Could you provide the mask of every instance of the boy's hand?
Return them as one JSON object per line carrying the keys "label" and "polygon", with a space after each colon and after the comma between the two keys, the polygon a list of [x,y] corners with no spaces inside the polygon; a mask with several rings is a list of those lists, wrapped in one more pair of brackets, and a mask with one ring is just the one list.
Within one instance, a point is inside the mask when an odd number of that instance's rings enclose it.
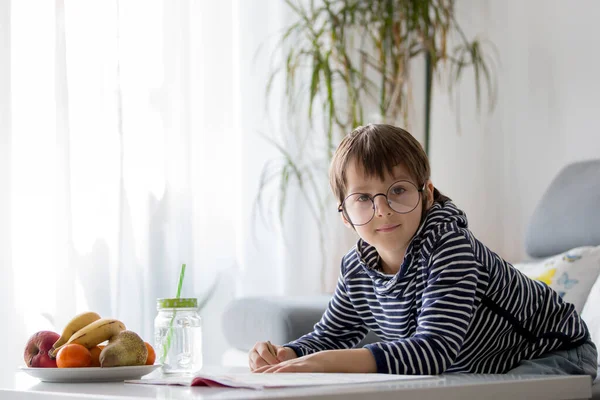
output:
{"label": "boy's hand", "polygon": [[313,353],[302,357],[296,358],[274,365],[268,365],[252,370],[256,373],[294,373],[298,372],[313,373],[329,373],[333,372],[342,373],[377,373],[377,367],[376,362],[372,352],[364,347],[359,349],[329,350]]}
{"label": "boy's hand", "polygon": [[320,373],[327,372],[325,362],[326,361],[322,356],[322,354],[314,353],[315,354],[310,354],[303,357],[292,359],[285,362],[282,362],[277,365],[267,365],[254,370],[255,373],[297,373],[301,372],[308,373]]}
{"label": "boy's hand", "polygon": [[252,371],[265,366],[275,365],[285,361],[297,358],[296,352],[290,348],[271,344],[270,342],[257,342],[249,353],[249,366]]}

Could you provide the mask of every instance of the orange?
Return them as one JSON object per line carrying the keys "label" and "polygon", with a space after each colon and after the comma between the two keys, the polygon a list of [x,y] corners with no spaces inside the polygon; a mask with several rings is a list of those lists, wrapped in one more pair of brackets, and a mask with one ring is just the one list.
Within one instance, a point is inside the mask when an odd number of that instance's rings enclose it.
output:
{"label": "orange", "polygon": [[62,368],[67,368],[86,367],[90,366],[92,360],[92,356],[89,350],[85,347],[79,344],[67,344],[60,349],[56,357],[57,367]]}
{"label": "orange", "polygon": [[91,363],[88,367],[101,367],[99,357],[102,350],[101,346],[96,346],[88,350],[91,352]]}
{"label": "orange", "polygon": [[148,356],[145,365],[153,365],[155,361],[156,357],[155,351],[154,350],[152,346],[147,342],[145,342],[146,346],[148,350]]}

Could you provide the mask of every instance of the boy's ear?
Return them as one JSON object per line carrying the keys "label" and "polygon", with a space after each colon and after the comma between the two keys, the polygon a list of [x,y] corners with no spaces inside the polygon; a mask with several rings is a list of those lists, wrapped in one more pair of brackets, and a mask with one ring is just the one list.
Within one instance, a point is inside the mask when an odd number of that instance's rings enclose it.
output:
{"label": "boy's ear", "polygon": [[354,226],[347,220],[344,214],[344,212],[339,212],[340,215],[345,226],[353,230],[354,230]]}
{"label": "boy's ear", "polygon": [[427,193],[427,208],[429,208],[433,206],[434,200],[434,186],[431,180],[429,179],[426,184],[425,189]]}

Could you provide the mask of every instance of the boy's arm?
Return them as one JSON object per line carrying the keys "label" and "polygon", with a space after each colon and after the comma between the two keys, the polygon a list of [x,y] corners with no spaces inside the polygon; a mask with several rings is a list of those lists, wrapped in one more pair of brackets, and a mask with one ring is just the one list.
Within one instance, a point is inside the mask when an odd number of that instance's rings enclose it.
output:
{"label": "boy's arm", "polygon": [[332,350],[322,351],[298,358],[294,358],[274,365],[266,365],[253,370],[253,372],[262,373],[272,373],[277,372],[286,373],[297,372],[320,373],[373,373],[377,372],[377,365],[374,356],[368,349],[362,348],[358,349]]}
{"label": "boy's arm", "polygon": [[361,318],[357,313],[348,297],[344,281],[343,274],[339,277],[334,294],[327,307],[320,321],[314,326],[313,331],[292,342],[283,346],[293,349],[297,356],[300,357],[320,351],[326,350],[343,349],[349,349],[357,345],[366,335],[368,331]]}
{"label": "boy's arm", "polygon": [[361,348],[359,349],[337,350],[325,351],[312,355],[315,357],[315,361],[320,363],[325,368],[323,372],[334,373],[377,373],[377,365],[373,354],[367,348]]}
{"label": "boy's arm", "polygon": [[478,285],[487,279],[487,273],[475,259],[471,244],[464,234],[457,232],[448,232],[441,237],[431,258],[427,283],[423,295],[421,312],[418,317],[416,332],[411,338],[396,341],[370,344],[364,347],[371,351],[377,363],[377,372],[384,373],[420,375],[441,374],[452,365],[461,349],[474,314],[481,301],[480,294],[477,293]]}

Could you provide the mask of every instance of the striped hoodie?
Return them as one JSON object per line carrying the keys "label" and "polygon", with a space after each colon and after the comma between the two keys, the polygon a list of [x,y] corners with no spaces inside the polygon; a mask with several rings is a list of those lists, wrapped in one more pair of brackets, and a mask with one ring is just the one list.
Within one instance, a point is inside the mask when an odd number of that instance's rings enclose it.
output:
{"label": "striped hoodie", "polygon": [[324,350],[354,348],[370,330],[379,335],[380,342],[366,345],[375,358],[378,373],[402,374],[481,373],[505,373],[524,359],[533,359],[549,351],[572,348],[583,344],[589,336],[586,326],[571,304],[563,301],[556,292],[543,283],[529,279],[476,239],[468,229],[466,215],[448,200],[431,207],[408,247],[400,270],[394,275],[386,275],[379,271],[379,256],[374,247],[361,240],[343,257],[340,275],[335,292],[323,316],[311,332],[286,345],[301,356]]}

